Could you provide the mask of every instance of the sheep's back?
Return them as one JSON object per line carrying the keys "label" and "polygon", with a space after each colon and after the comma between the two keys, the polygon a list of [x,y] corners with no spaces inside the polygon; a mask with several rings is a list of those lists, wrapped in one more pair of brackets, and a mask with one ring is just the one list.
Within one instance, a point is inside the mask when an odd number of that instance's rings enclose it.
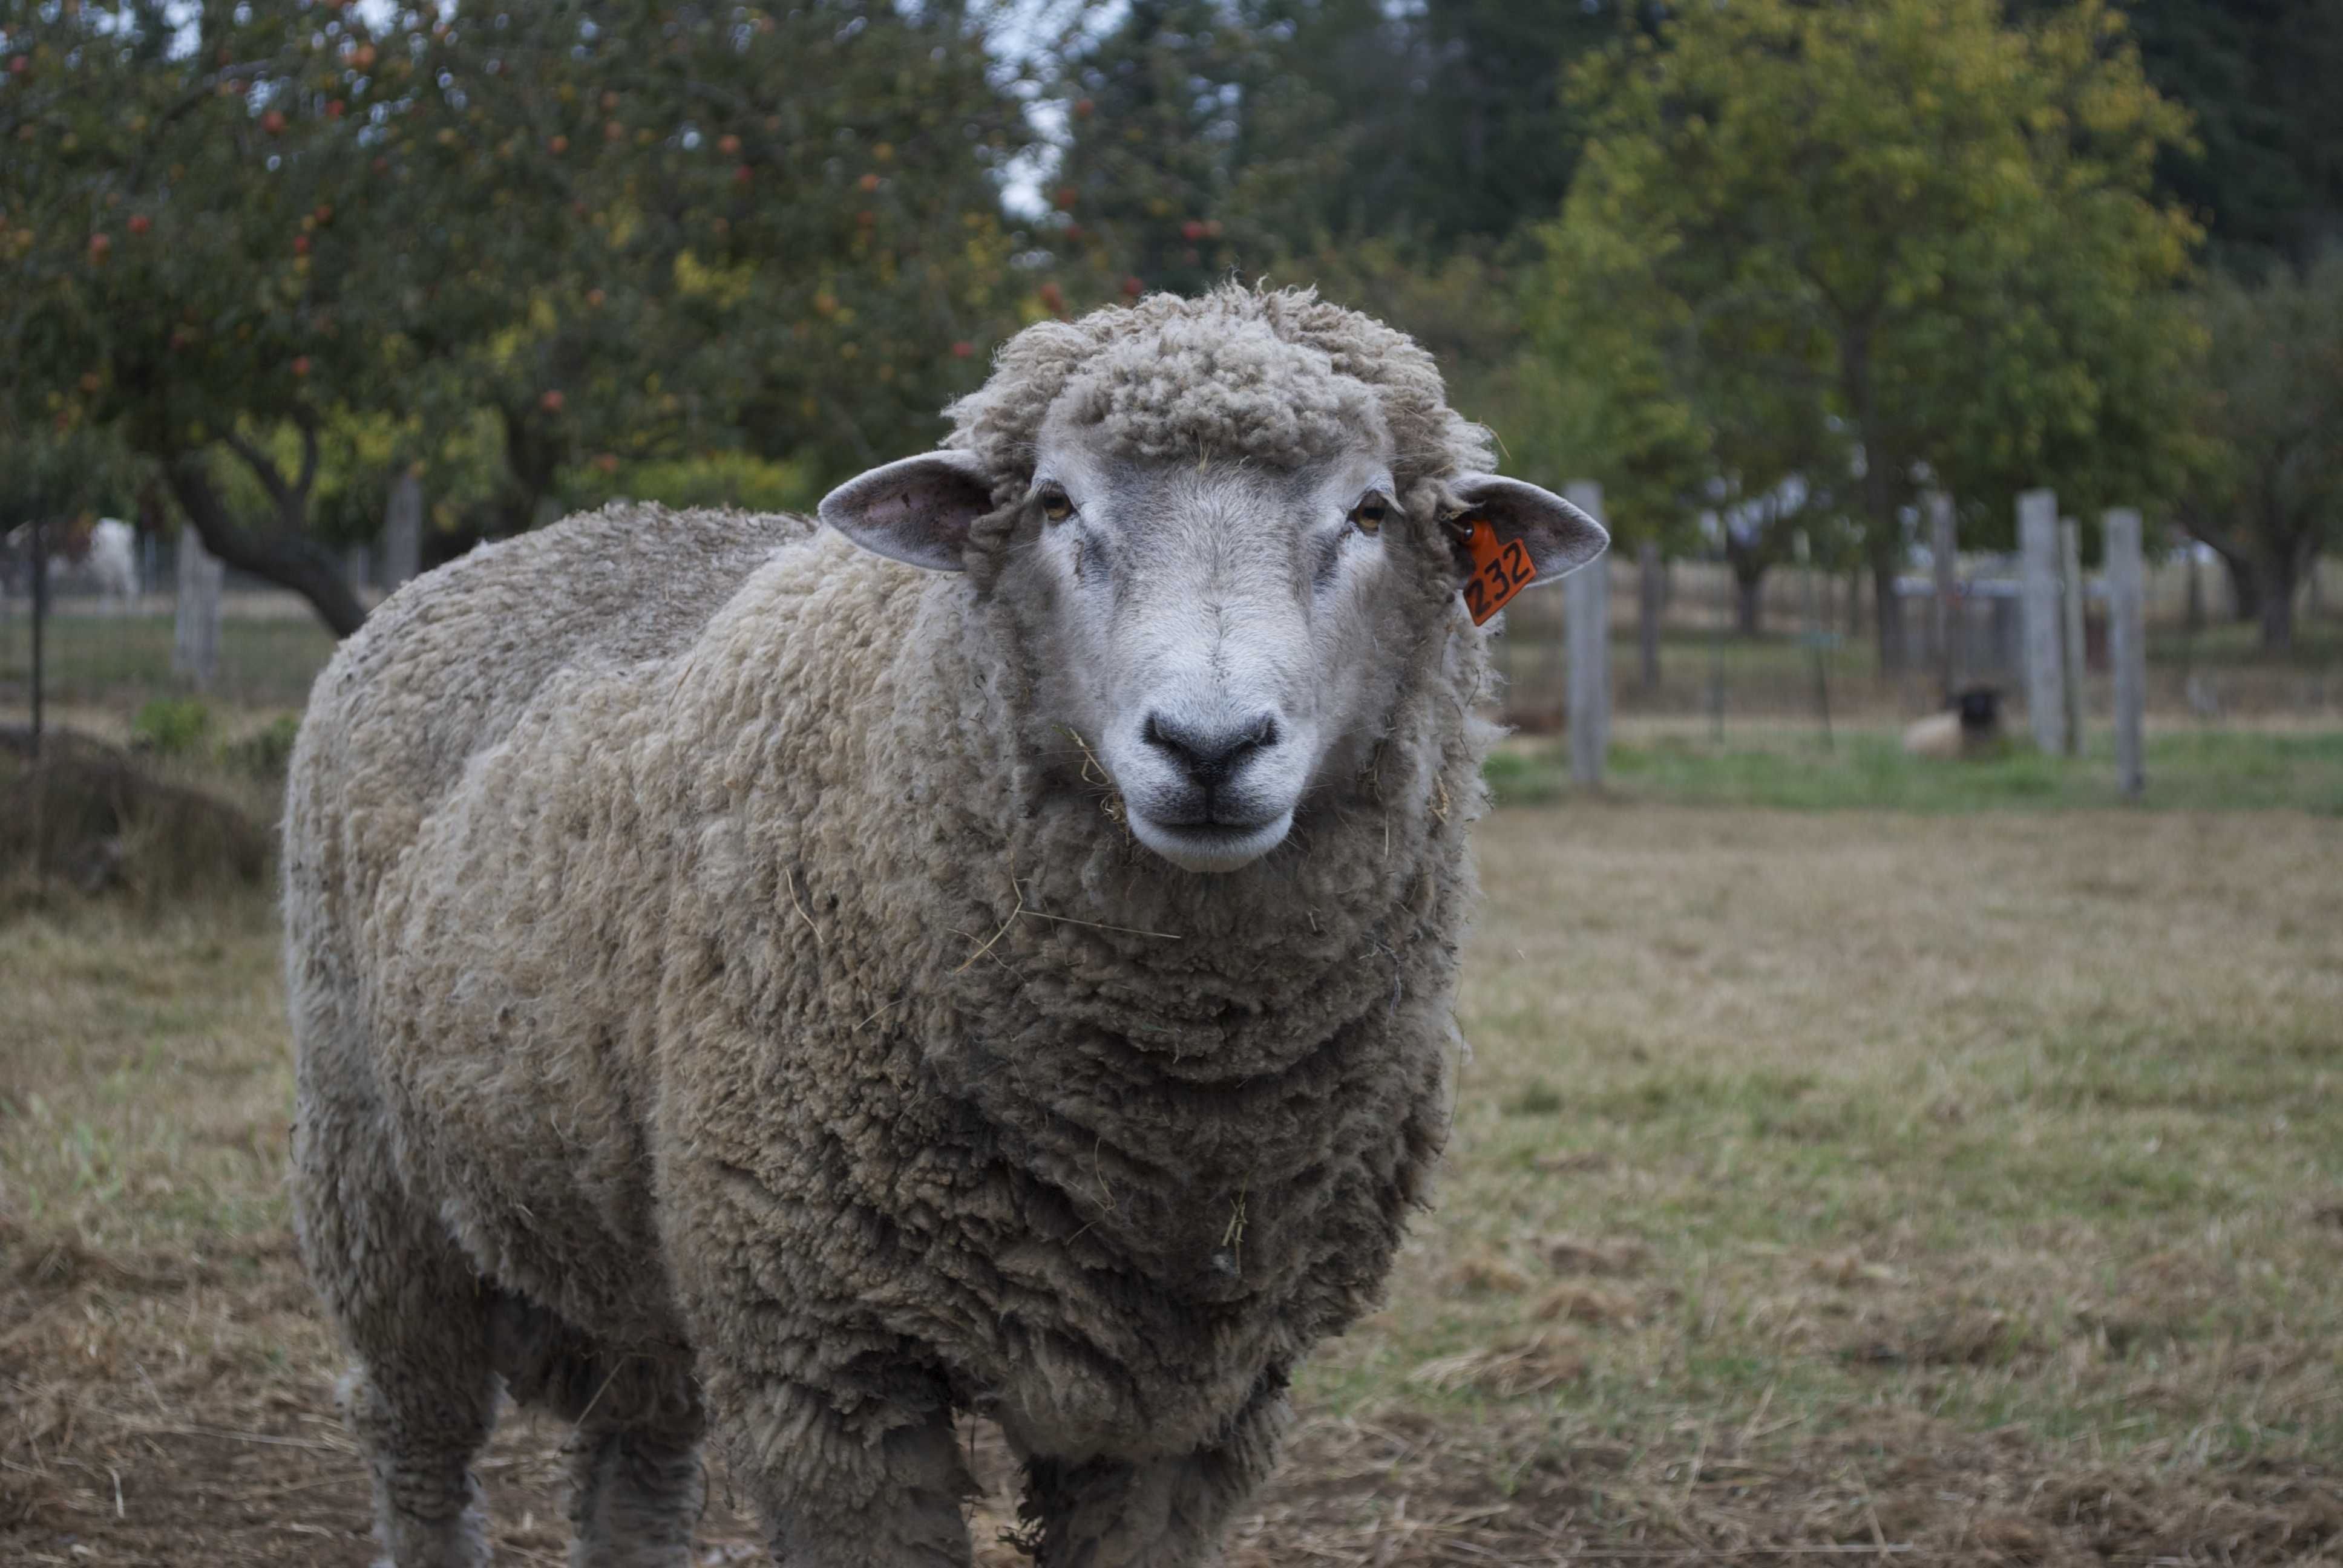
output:
{"label": "sheep's back", "polygon": [[488,546],[416,580],[387,599],[337,654],[314,687],[290,781],[287,822],[288,865],[323,858],[333,892],[364,900],[389,864],[414,842],[422,821],[459,783],[468,760],[507,737],[553,679],[651,663],[681,650],[775,548],[809,536],[815,525],[797,517],[617,505],[509,541]]}

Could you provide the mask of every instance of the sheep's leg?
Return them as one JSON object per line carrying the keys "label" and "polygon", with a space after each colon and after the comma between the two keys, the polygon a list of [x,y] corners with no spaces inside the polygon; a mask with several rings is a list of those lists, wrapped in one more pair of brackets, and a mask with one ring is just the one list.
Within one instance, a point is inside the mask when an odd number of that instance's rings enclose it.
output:
{"label": "sheep's leg", "polygon": [[488,1344],[491,1292],[433,1211],[409,1197],[395,1163],[386,1118],[377,1095],[368,1043],[352,1018],[346,970],[317,927],[317,910],[297,878],[288,903],[290,1008],[297,1048],[297,1091],[290,1188],[296,1232],[307,1271],[356,1362],[339,1390],[344,1413],[369,1461],[377,1531],[391,1568],[474,1568],[487,1561],[485,1520],[470,1463],[493,1430],[498,1391]]}
{"label": "sheep's leg", "polygon": [[565,1449],[570,1473],[571,1568],[687,1568],[691,1536],[705,1495],[699,1452],[705,1413],[688,1362],[671,1352],[615,1352],[578,1332],[547,1311],[508,1297],[496,1312],[497,1363],[517,1402],[544,1405],[578,1428]]}
{"label": "sheep's leg", "polygon": [[436,1220],[415,1211],[389,1168],[387,1153],[315,1101],[307,1101],[296,1141],[296,1220],[311,1274],[356,1361],[340,1391],[343,1412],[370,1462],[377,1532],[391,1568],[474,1568],[487,1561],[484,1515],[470,1465],[493,1428],[497,1386],[489,1358],[487,1288]]}
{"label": "sheep's leg", "polygon": [[770,1531],[773,1553],[789,1568],[968,1568],[971,1553],[960,1502],[977,1491],[960,1460],[948,1409],[907,1410],[866,1398],[854,1405],[850,1419],[830,1395],[797,1385],[771,1385],[742,1407],[719,1395],[719,1408],[730,1408],[736,1477],[742,1480]]}
{"label": "sheep's leg", "polygon": [[1268,1477],[1276,1461],[1288,1412],[1281,1379],[1257,1394],[1221,1443],[1186,1455],[1139,1463],[1101,1458],[1073,1463],[1038,1456],[1027,1461],[1028,1488],[1021,1513],[1038,1529],[1037,1568],[1188,1568],[1212,1559],[1232,1512]]}

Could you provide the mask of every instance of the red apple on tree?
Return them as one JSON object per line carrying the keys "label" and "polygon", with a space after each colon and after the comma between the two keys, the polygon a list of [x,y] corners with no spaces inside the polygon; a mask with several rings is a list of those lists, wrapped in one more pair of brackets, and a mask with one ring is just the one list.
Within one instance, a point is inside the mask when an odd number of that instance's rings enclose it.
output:
{"label": "red apple on tree", "polygon": [[102,232],[91,236],[88,241],[88,254],[93,264],[103,264],[110,254],[113,243],[109,236]]}
{"label": "red apple on tree", "polygon": [[151,221],[146,214],[133,215],[128,220],[126,226],[132,235],[143,236],[151,230]]}
{"label": "red apple on tree", "polygon": [[539,400],[540,407],[546,413],[558,415],[562,411],[566,402],[565,395],[559,389],[548,389],[542,394]]}
{"label": "red apple on tree", "polygon": [[286,116],[282,112],[272,109],[264,113],[261,118],[262,128],[272,136],[280,135],[286,130],[287,124]]}
{"label": "red apple on tree", "polygon": [[741,146],[740,138],[736,135],[727,134],[719,140],[719,151],[728,156],[739,155]]}
{"label": "red apple on tree", "polygon": [[310,373],[311,362],[307,356],[298,356],[291,361],[290,367],[291,373],[297,377],[305,377]]}

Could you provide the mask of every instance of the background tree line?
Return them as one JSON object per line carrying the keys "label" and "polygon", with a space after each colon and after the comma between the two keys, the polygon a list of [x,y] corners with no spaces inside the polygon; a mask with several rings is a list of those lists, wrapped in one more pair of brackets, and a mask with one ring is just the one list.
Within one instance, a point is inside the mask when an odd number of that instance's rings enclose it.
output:
{"label": "background tree line", "polygon": [[15,373],[0,398],[8,517],[127,508],[121,487],[158,482],[216,555],[305,592],[339,630],[364,613],[336,569],[339,544],[372,536],[392,473],[419,466],[433,503],[433,558],[617,493],[799,506],[852,468],[933,440],[936,411],[1024,321],[1161,286],[1192,291],[1231,276],[1307,283],[1405,325],[1443,358],[1460,407],[1500,429],[1517,473],[1604,480],[1628,539],[1727,549],[1753,582],[1802,528],[1827,561],[1891,580],[1921,491],[1954,494],[1967,542],[2001,542],[2014,489],[2049,483],[2084,511],[2120,498],[2177,521],[2221,551],[2272,644],[2288,638],[2293,586],[2343,509],[2343,266],[2325,259],[2343,216],[2343,11],[2282,0],[1745,0],[1713,9],[1579,0],[1133,0],[1120,8],[857,4],[620,6],[541,0],[447,12],[287,1],[0,4],[0,318]]}

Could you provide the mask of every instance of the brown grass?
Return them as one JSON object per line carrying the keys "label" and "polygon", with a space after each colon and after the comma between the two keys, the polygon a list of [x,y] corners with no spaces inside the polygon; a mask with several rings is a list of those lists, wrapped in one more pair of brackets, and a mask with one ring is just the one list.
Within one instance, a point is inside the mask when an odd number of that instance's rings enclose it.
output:
{"label": "brown grass", "polygon": [[[1389,1304],[1308,1369],[1292,1461],[1231,1542],[1238,1566],[1594,1563],[2297,1563],[2343,1562],[2343,825],[2284,814],[1941,818],[1733,814],[1602,807],[1500,814],[1483,830],[1489,901],[1463,1008],[1472,1040],[1444,1192],[1405,1253]],[[289,1080],[270,910],[257,893],[193,908],[50,900],[0,925],[0,1563],[362,1563],[365,1484],[327,1399],[336,1357],[288,1246],[281,1190]],[[488,1462],[502,1561],[562,1561],[557,1432],[516,1421]],[[974,1515],[983,1562],[1006,1563],[1006,1461],[979,1445],[995,1488]],[[753,1533],[719,1504],[701,1533],[710,1552],[746,1552]]]}

